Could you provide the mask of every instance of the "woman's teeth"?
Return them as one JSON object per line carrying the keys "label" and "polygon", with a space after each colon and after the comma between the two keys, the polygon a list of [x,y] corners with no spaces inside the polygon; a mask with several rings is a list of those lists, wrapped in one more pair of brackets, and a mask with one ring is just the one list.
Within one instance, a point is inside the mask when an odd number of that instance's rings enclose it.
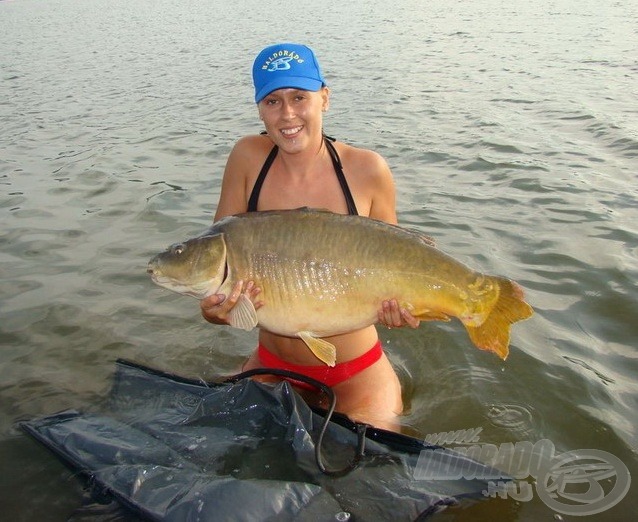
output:
{"label": "woman's teeth", "polygon": [[282,134],[287,135],[291,135],[295,134],[300,131],[304,127],[300,126],[298,127],[287,129],[283,129],[281,130]]}

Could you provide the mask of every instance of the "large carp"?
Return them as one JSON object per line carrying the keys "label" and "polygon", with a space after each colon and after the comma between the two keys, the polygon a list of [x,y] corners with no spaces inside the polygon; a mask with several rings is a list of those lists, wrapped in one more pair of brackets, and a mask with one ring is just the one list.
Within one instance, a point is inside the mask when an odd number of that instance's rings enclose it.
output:
{"label": "large carp", "polygon": [[249,330],[258,325],[279,335],[301,338],[320,360],[331,366],[335,364],[335,346],[320,338],[353,331],[375,323],[383,300],[395,298],[418,319],[448,321],[451,316],[456,317],[464,324],[472,341],[478,348],[494,352],[503,359],[508,356],[511,324],[532,315],[533,310],[524,300],[521,288],[510,280],[476,272],[435,248],[427,238],[417,232],[364,217],[342,215],[320,210],[299,209],[250,213],[227,217],[215,223],[204,234],[173,246],[150,260],[148,270],[155,283],[168,289],[200,299],[215,293],[229,294],[236,281],[253,281],[261,290],[260,299],[265,304],[256,311],[249,298],[242,296],[231,312],[230,325]]}

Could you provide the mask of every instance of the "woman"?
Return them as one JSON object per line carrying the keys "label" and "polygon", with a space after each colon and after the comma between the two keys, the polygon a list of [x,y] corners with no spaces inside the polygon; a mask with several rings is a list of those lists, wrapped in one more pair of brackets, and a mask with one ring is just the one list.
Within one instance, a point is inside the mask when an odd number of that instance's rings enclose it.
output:
{"label": "woman", "polygon": [[[323,134],[323,113],[329,109],[329,92],[314,53],[306,46],[285,43],[267,47],[257,57],[253,66],[255,96],[260,118],[265,124],[265,134],[244,137],[236,143],[227,161],[215,221],[236,213],[304,207],[321,208],[344,214],[357,214],[396,224],[395,193],[392,175],[386,161],[377,153],[332,141]],[[262,367],[290,369],[320,380],[333,388],[337,398],[337,410],[357,421],[388,429],[397,429],[397,417],[402,411],[401,389],[398,378],[382,349],[374,325],[359,330],[327,339],[337,348],[337,365],[331,368],[319,361],[300,339],[279,336],[262,328],[259,333],[259,346],[244,365],[244,370]],[[207,321],[226,325],[229,312],[243,291],[257,307],[269,305],[259,301],[259,290],[251,281],[238,283],[229,295],[213,295],[201,301],[202,314]],[[378,320],[387,326],[418,325],[418,321],[393,300],[384,301]],[[312,397],[305,392],[306,399],[312,401]]]}

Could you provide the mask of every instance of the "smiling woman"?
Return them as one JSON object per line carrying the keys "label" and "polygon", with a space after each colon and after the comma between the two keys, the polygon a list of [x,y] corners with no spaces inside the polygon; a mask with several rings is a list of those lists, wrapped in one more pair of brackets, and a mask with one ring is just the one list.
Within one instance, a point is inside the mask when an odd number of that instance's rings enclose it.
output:
{"label": "smiling woman", "polygon": [[309,138],[317,134],[317,128],[320,136],[323,125],[322,113],[328,110],[329,102],[329,89],[325,86],[316,92],[287,88],[279,89],[266,95],[258,105],[260,118],[264,123],[268,134],[276,145],[281,149],[292,154],[298,151],[302,151],[311,144]]}
{"label": "smiling woman", "polygon": [[[255,94],[259,115],[265,126],[265,134],[243,137],[234,147],[227,161],[215,220],[248,211],[282,210],[303,207],[323,208],[339,214],[361,215],[396,224],[395,191],[391,172],[385,160],[377,153],[328,139],[323,133],[323,114],[328,110],[330,91],[326,85],[314,51],[303,45],[284,43],[265,48],[256,57],[253,67]],[[369,325],[350,332],[330,336],[327,341],[336,348],[336,359],[330,368],[305,348],[304,340],[275,333],[262,327],[259,336],[259,346],[246,362],[244,370],[271,365],[274,359],[281,368],[292,366],[314,375],[318,367],[327,374],[325,382],[333,384],[339,410],[356,420],[387,428],[398,428],[396,417],[403,411],[399,380],[386,356],[381,351],[375,325]],[[220,293],[206,298],[201,302],[202,315],[214,324],[228,324],[236,305],[250,299],[256,309],[269,306],[268,300],[260,301],[260,289],[250,281],[239,281],[228,295]],[[401,309],[392,295],[388,295],[378,311],[379,321],[389,326],[417,326],[419,322],[407,310]],[[372,381],[378,384],[372,391],[367,383]],[[344,373],[345,365],[354,370]],[[337,371],[340,379],[333,378]]]}

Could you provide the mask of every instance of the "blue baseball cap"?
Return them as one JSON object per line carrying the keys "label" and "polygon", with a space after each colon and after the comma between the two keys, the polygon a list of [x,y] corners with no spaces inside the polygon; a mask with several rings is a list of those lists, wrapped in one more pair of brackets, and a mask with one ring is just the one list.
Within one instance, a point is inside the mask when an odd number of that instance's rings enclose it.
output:
{"label": "blue baseball cap", "polygon": [[272,91],[283,88],[294,88],[312,91],[319,91],[325,84],[319,64],[313,51],[308,46],[290,43],[282,43],[267,47],[258,54],[253,65],[253,80],[255,88],[255,102],[258,103]]}

